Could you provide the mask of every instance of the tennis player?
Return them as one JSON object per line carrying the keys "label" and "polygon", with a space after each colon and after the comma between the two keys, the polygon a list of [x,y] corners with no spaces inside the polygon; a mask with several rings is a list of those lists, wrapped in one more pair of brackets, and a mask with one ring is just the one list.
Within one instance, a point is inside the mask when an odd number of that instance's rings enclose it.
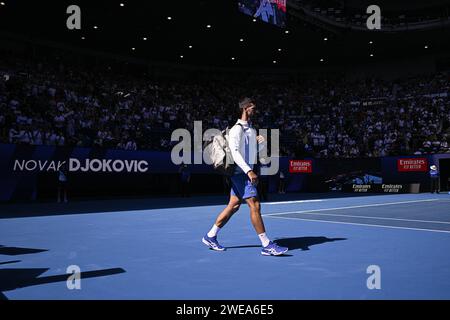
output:
{"label": "tennis player", "polygon": [[226,224],[233,215],[239,210],[241,203],[246,202],[250,209],[251,221],[262,244],[262,248],[261,255],[274,256],[282,255],[288,251],[288,248],[278,246],[268,238],[261,215],[261,208],[258,196],[257,187],[258,177],[253,170],[253,166],[256,162],[257,157],[258,145],[264,144],[264,138],[261,136],[256,136],[256,130],[251,126],[250,119],[255,112],[256,105],[251,98],[243,98],[239,104],[239,111],[241,116],[237,123],[229,132],[228,142],[232,155],[234,161],[237,166],[234,174],[231,178],[231,190],[230,199],[228,205],[218,216],[215,223],[212,228],[202,239],[203,243],[213,250],[222,251],[226,249],[218,243],[217,237],[218,233]]}

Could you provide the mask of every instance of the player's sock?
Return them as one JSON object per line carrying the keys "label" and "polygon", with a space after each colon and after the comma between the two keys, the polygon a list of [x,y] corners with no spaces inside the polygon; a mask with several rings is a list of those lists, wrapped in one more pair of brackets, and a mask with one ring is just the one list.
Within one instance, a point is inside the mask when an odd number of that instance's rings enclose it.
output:
{"label": "player's sock", "polygon": [[211,238],[215,237],[215,235],[216,237],[221,228],[218,227],[214,224],[212,228],[208,233],[207,236]]}
{"label": "player's sock", "polygon": [[267,233],[261,233],[263,234],[259,234],[258,236],[260,239],[263,247],[267,247],[269,245],[270,241],[266,234]]}

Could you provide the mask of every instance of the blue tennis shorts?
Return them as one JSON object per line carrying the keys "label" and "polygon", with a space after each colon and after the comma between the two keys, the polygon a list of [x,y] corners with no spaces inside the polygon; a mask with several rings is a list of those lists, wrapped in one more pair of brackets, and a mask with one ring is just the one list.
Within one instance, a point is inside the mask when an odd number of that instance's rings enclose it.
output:
{"label": "blue tennis shorts", "polygon": [[231,194],[232,196],[236,196],[241,199],[245,200],[254,197],[258,197],[258,194],[256,185],[253,185],[250,180],[246,174],[236,174],[238,175],[234,175],[230,178],[231,184]]}

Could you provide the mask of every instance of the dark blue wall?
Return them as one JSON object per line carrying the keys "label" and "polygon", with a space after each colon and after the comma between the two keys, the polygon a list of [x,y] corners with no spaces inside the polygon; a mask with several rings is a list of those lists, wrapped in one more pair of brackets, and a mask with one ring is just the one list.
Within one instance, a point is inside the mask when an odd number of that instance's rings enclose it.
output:
{"label": "dark blue wall", "polygon": [[[97,159],[146,160],[149,164],[149,172],[141,173],[85,173],[81,172],[69,173],[69,190],[71,194],[79,197],[150,195],[171,195],[179,192],[179,167],[173,164],[169,152],[129,151],[86,148],[66,148],[47,146],[26,146],[6,144],[0,144],[0,201],[23,200],[32,200],[56,197],[57,177],[56,172],[18,172],[13,170],[15,160],[41,160],[64,161],[70,158],[82,159]],[[402,184],[419,183],[423,186],[422,191],[428,191],[429,182],[428,173],[402,173],[397,171],[397,157],[393,157],[362,159],[307,159],[313,161],[313,174],[289,174],[289,158],[280,158],[280,167],[286,178],[286,192],[317,192],[328,191],[328,185],[324,182],[339,175],[359,172],[382,176],[384,183]],[[227,192],[227,188],[221,176],[216,174],[209,165],[192,165],[188,168],[192,172],[191,187],[193,193],[216,193]],[[410,156],[406,158],[428,158],[429,165],[434,164],[439,165],[439,159],[450,159],[450,154],[444,155]],[[276,192],[279,181],[279,176],[271,176],[269,180],[269,192]]]}

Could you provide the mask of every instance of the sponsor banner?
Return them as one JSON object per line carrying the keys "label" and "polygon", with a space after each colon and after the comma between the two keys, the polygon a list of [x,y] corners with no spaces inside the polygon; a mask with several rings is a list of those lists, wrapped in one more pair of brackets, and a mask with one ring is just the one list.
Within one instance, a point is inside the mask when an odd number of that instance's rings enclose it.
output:
{"label": "sponsor banner", "polygon": [[290,160],[289,165],[289,172],[292,173],[312,173],[313,171],[312,164],[312,160]]}
{"label": "sponsor banner", "polygon": [[428,170],[428,160],[425,158],[400,158],[402,159],[397,159],[397,168],[399,172],[427,172]]}
{"label": "sponsor banner", "polygon": [[419,193],[420,189],[420,184],[353,184],[351,185],[345,185],[341,191],[347,192],[360,193]]}

